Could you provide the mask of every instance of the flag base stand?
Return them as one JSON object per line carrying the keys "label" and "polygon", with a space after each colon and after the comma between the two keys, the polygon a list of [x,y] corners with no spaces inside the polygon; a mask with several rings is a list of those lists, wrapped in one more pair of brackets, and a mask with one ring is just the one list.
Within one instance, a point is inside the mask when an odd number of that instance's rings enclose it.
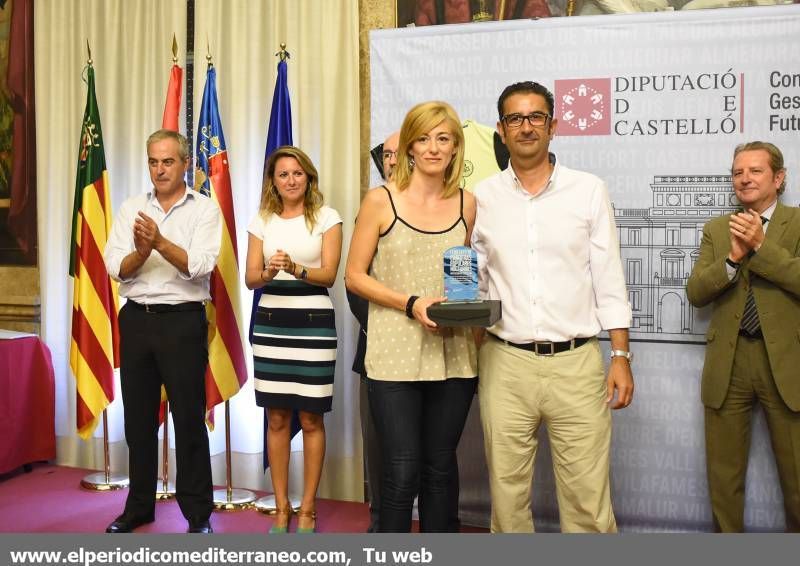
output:
{"label": "flag base stand", "polygon": [[[269,515],[274,515],[277,511],[276,500],[274,495],[268,495],[259,499],[253,503],[253,507],[260,512]],[[301,499],[290,497],[290,505],[294,511],[299,511],[301,508]]]}
{"label": "flag base stand", "polygon": [[255,493],[249,490],[236,488],[237,489],[216,489],[213,493],[213,504],[215,510],[222,510],[226,511],[239,510],[249,507],[256,499]]}
{"label": "flag base stand", "polygon": [[80,485],[84,489],[103,492],[124,489],[128,488],[130,482],[128,477],[123,475],[111,474],[111,470],[109,449],[108,428],[107,409],[102,409],[103,443],[104,471],[92,473],[86,476],[81,480]]}
{"label": "flag base stand", "polygon": [[155,495],[156,500],[167,500],[175,497],[175,485],[171,482],[167,482],[159,481],[157,490]]}
{"label": "flag base stand", "polygon": [[80,481],[80,486],[85,489],[95,491],[110,491],[129,488],[129,478],[126,476],[111,474],[107,474],[104,472],[96,472],[86,476]]}

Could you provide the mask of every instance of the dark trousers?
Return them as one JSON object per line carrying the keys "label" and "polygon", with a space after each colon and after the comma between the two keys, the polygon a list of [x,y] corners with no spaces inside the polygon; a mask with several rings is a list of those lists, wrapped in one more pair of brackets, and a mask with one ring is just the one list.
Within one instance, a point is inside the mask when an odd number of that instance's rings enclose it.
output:
{"label": "dark trousers", "polygon": [[140,517],[153,515],[158,472],[158,420],[161,384],[166,388],[174,424],[176,452],[176,498],[183,514],[188,519],[204,520],[210,516],[213,505],[213,491],[207,431],[205,425],[205,373],[208,359],[206,315],[203,309],[183,312],[149,313],[127,305],[121,310],[119,319],[121,338],[121,386],[124,406],[125,434],[129,452],[130,488],[125,507],[125,513]]}
{"label": "dark trousers", "polygon": [[379,532],[410,532],[413,498],[419,493],[420,532],[449,532],[452,528],[453,507],[457,507],[457,497],[453,497],[451,477],[457,474],[456,450],[476,388],[476,379],[451,379],[433,382],[393,382],[368,379],[368,390],[370,406],[379,439],[382,456],[382,474],[379,523]]}
{"label": "dark trousers", "polygon": [[761,404],[765,415],[784,499],[784,507],[787,532],[800,532],[800,413],[791,411],[782,400],[773,379],[763,339],[755,339],[740,336],[737,343],[728,393],[723,405],[718,409],[705,408],[705,436],[708,480],[714,528],[718,532],[743,532],[744,526],[745,487],[751,435],[752,410],[756,400]]}
{"label": "dark trousers", "polygon": [[[370,515],[370,522],[367,532],[379,532],[379,527],[382,468],[379,437],[373,421],[369,406],[368,391],[368,376],[361,374],[359,393],[361,425],[363,444],[363,449]],[[449,510],[448,527],[448,532],[460,532],[459,503],[460,489],[458,463],[454,454],[454,462],[449,474],[448,487],[448,506]],[[419,503],[420,513],[424,514],[425,501],[421,499]]]}

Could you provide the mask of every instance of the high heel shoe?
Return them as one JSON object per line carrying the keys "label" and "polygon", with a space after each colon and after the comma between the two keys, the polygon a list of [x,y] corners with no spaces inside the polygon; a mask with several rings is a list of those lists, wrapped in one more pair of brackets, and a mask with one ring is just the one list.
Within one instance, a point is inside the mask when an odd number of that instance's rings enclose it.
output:
{"label": "high heel shoe", "polygon": [[303,518],[308,518],[312,520],[312,526],[303,528],[298,525],[296,532],[298,534],[311,534],[316,532],[316,511],[314,510],[307,511],[302,509],[297,512],[298,519]]}
{"label": "high heel shoe", "polygon": [[[294,513],[294,511],[290,504],[283,508],[278,507],[275,512],[275,522],[269,530],[269,534],[285,534],[288,532],[289,524]],[[279,519],[281,519],[286,516],[285,524],[281,525],[278,524]]]}

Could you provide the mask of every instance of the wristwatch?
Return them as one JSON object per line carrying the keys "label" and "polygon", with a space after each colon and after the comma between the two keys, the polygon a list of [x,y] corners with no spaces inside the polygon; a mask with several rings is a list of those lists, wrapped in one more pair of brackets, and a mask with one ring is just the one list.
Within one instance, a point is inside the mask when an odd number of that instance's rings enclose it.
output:
{"label": "wristwatch", "polygon": [[306,280],[308,277],[308,272],[306,268],[304,267],[303,266],[299,277],[302,280]]}
{"label": "wristwatch", "polygon": [[623,350],[611,350],[610,356],[613,360],[614,357],[623,357],[627,359],[632,364],[634,356],[632,352]]}

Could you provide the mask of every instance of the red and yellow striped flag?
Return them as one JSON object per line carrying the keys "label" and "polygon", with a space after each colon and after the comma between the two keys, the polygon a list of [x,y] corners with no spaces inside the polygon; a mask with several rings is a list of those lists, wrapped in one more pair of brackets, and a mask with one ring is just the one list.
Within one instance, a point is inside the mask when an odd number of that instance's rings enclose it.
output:
{"label": "red and yellow striped flag", "polygon": [[[220,208],[224,222],[221,247],[217,263],[211,278],[211,301],[207,306],[209,326],[209,363],[206,376],[207,410],[212,411],[215,405],[227,400],[237,393],[247,379],[247,375],[242,338],[242,328],[239,287],[239,271],[235,221],[227,151],[218,106],[216,90],[216,73],[213,65],[209,64],[197,131],[197,165],[206,178],[195,179],[197,188],[215,200]],[[209,423],[213,425],[213,419],[209,417]]]}
{"label": "red and yellow striped flag", "polygon": [[117,285],[108,276],[102,256],[111,228],[111,210],[108,177],[104,153],[103,140],[95,91],[94,72],[92,66],[87,66],[88,95],[81,132],[72,224],[70,274],[74,279],[74,290],[70,355],[70,367],[76,379],[77,397],[77,431],[84,440],[91,437],[103,410],[114,398],[114,368],[119,367],[119,335],[117,319],[118,305]]}

